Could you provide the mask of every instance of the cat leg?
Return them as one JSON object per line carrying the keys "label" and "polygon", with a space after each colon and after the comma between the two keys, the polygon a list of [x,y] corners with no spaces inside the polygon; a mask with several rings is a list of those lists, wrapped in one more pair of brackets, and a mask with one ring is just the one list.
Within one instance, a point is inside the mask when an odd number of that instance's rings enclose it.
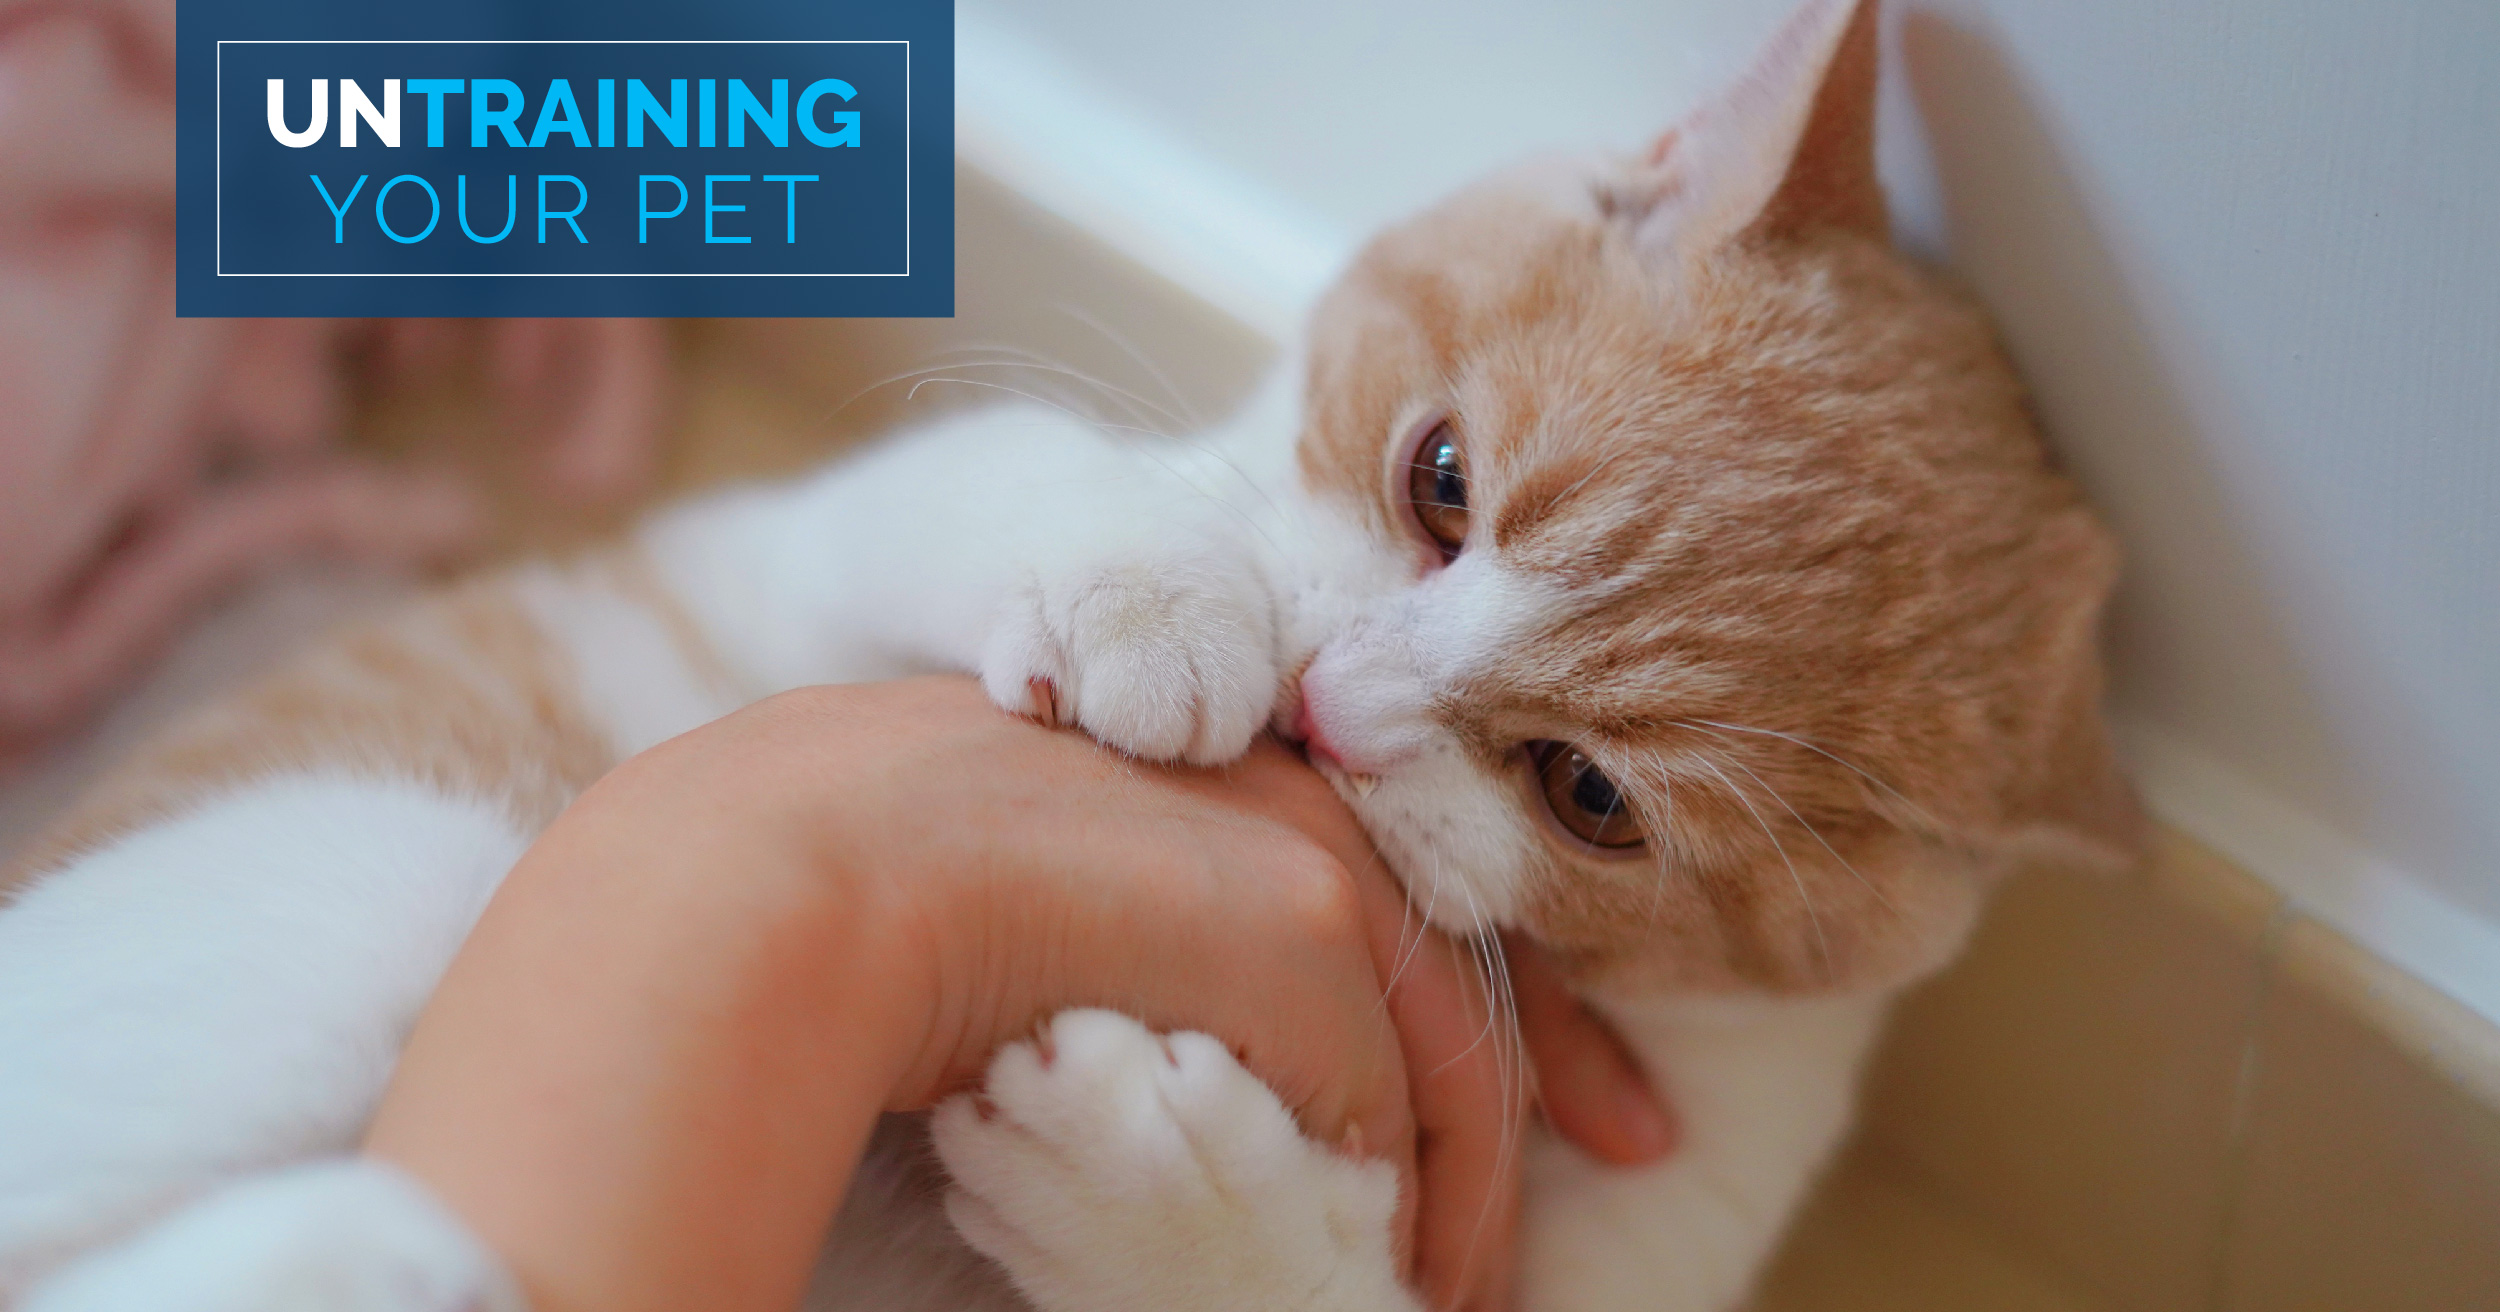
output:
{"label": "cat leg", "polygon": [[1392,1229],[1399,1183],[1388,1163],[1355,1161],[1307,1139],[1283,1104],[1218,1041],[1194,1032],[1159,1036],[1117,1013],[1087,1010],[1062,1013],[1050,1023],[1046,1041],[1010,1045],[993,1061],[982,1097],[961,1096],[941,1105],[932,1119],[935,1145],[953,1181],[946,1210],[968,1242],[1004,1266],[1017,1288],[1043,1312],[1420,1312],[1401,1282]]}
{"label": "cat leg", "polygon": [[36,880],[0,911],[0,1306],[35,1278],[244,1176],[352,1149],[389,1077],[408,1028],[525,839],[500,807],[406,783],[307,775],[263,780],[107,844]]}
{"label": "cat leg", "polygon": [[1266,722],[1282,679],[1280,596],[1271,581],[1267,533],[1252,513],[1268,496],[1218,451],[1172,438],[1125,438],[1055,411],[1010,405],[951,417],[784,486],[728,490],[661,516],[643,539],[674,591],[759,694],[811,683],[861,681],[936,670],[977,673],[1002,707],[1083,728],[1107,743],[1140,756],[1215,764],[1238,755]]}
{"label": "cat leg", "polygon": [[88,1255],[41,1284],[20,1306],[20,1312],[482,1312],[525,1312],[524,1300],[500,1261],[422,1187],[390,1166],[363,1159],[344,1159],[273,1172],[221,1189],[128,1241]]}

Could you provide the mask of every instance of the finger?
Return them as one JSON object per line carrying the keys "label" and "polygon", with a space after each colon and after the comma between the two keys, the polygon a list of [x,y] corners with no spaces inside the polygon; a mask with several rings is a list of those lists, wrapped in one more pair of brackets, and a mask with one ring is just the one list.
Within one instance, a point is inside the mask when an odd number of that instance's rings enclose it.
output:
{"label": "finger", "polygon": [[[1295,754],[1263,735],[1244,757],[1218,770],[1174,772],[1181,785],[1295,830],[1331,857],[1351,899],[1339,912],[1368,949],[1372,990],[1367,1007],[1368,1032],[1378,1046],[1367,1050],[1384,1073],[1342,1071],[1335,1100],[1296,1106],[1307,1132],[1395,1163],[1402,1178],[1397,1240],[1402,1253],[1415,1254],[1419,1203],[1443,1192],[1437,1182],[1419,1178],[1421,1140],[1416,1115],[1427,1106],[1442,1111],[1446,1101],[1417,1102],[1411,1083],[1467,1045],[1438,1030],[1440,1045],[1419,1051],[1394,999],[1384,1002],[1379,993],[1399,966],[1399,917],[1404,902],[1357,821],[1329,786]],[[1428,959],[1413,998],[1447,1003],[1453,1013],[1466,1007],[1457,999],[1463,987],[1447,956]],[[1446,1072],[1436,1082],[1451,1090],[1465,1087],[1473,1067]],[[1409,945],[1448,947],[1439,936],[1423,933]],[[1345,1138],[1333,1138],[1339,1125],[1351,1127]]]}
{"label": "finger", "polygon": [[[1227,808],[1268,823],[1257,832],[1275,835],[1260,845],[1268,879],[1289,880],[1300,891],[1264,901],[1294,908],[1307,933],[1293,942],[1302,947],[1318,940],[1321,951],[1348,942],[1372,957],[1367,974],[1379,974],[1373,903],[1356,872],[1378,867],[1378,859],[1360,825],[1319,775],[1273,739],[1262,736],[1241,759],[1216,769],[1164,768],[1159,773],[1182,790],[1221,802]],[[1314,1134],[1340,1135],[1355,1118],[1343,1097],[1301,1108]],[[1406,1067],[1379,1006],[1376,983],[1363,1027],[1380,1035],[1386,1060],[1403,1072]],[[1390,1144],[1377,1133],[1388,1121],[1358,1127],[1374,1152],[1385,1152]],[[1403,1084],[1396,1090],[1401,1117],[1406,1101]]]}
{"label": "finger", "polygon": [[1530,1101],[1527,1074],[1498,986],[1498,965],[1427,927],[1385,872],[1376,869],[1364,883],[1376,957],[1404,1055],[1417,1128],[1417,1184],[1412,1252],[1414,1277],[1429,1307],[1498,1310],[1509,1301],[1520,1184],[1521,1140]]}
{"label": "finger", "polygon": [[1504,939],[1521,1031],[1546,1117],[1560,1135],[1598,1160],[1616,1166],[1640,1166],[1660,1161],[1676,1151],[1682,1132],[1672,1108],[1652,1087],[1620,1037],[1568,990],[1549,958],[1533,944],[1515,934]]}
{"label": "finger", "polygon": [[1482,984],[1499,976],[1471,959],[1461,946],[1427,927],[1382,865],[1355,817],[1314,772],[1269,740],[1264,740],[1227,772],[1226,787],[1236,802],[1293,825],[1322,845],[1356,875],[1372,952],[1402,1056],[1416,1129],[1415,1183],[1399,1220],[1416,1279],[1433,1307],[1491,1309],[1508,1304],[1519,1187],[1519,1147],[1528,1101],[1525,1069],[1507,1019]]}
{"label": "finger", "polygon": [[[1299,1008],[1279,1010],[1275,998],[1260,999],[1259,1010],[1281,1022],[1306,1063],[1314,1057],[1326,1063],[1304,1097],[1287,1096],[1309,1133],[1353,1155],[1388,1160],[1399,1172],[1401,1184],[1395,1239],[1400,1252],[1414,1252],[1421,1145],[1414,1081],[1428,1069],[1419,1065],[1392,1005],[1384,1003],[1382,953],[1370,930],[1373,918],[1362,884],[1333,854],[1320,855],[1338,891],[1331,899],[1298,898],[1317,911],[1306,911],[1301,928],[1315,948],[1310,966],[1290,974],[1315,981]],[[1357,977],[1330,988],[1316,985],[1323,971],[1350,963]],[[1296,941],[1267,934],[1268,944]]]}
{"label": "finger", "polygon": [[[1020,1037],[1030,1023],[1072,1005],[1117,1009],[1159,1030],[1200,1030],[1225,1039],[1321,1143],[1348,1143],[1412,1170],[1413,1126],[1402,1054],[1381,998],[1361,903],[1341,862],[1278,813],[1303,785],[1278,766],[1310,774],[1273,747],[1239,772],[1257,782],[1238,786],[1224,772],[1143,766],[1084,740],[1001,714],[968,679],[891,684],[867,709],[875,724],[826,726],[800,714],[796,730],[809,740],[881,742],[888,769],[878,777],[912,781],[889,799],[851,793],[868,814],[925,815],[930,783],[946,780],[953,810],[1018,817],[1015,826],[902,823],[833,840],[844,859],[880,867],[988,870],[979,914],[1016,927],[1014,933],[942,936],[964,954],[940,964],[942,1008],[923,1051],[894,1092],[896,1110],[912,1109],[976,1082],[998,1044]],[[898,844],[893,853],[863,853],[863,840]],[[1117,945],[1118,951],[1070,951],[1074,944]],[[838,711],[849,699],[819,692]]]}

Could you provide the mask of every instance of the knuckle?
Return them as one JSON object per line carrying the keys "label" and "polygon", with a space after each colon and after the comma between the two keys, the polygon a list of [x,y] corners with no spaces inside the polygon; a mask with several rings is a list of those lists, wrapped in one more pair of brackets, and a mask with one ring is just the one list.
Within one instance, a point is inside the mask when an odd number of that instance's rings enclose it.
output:
{"label": "knuckle", "polygon": [[1274,873],[1286,912],[1299,930],[1325,943],[1362,942],[1364,933],[1362,898],[1350,874],[1331,854],[1298,836],[1280,845],[1274,856]]}

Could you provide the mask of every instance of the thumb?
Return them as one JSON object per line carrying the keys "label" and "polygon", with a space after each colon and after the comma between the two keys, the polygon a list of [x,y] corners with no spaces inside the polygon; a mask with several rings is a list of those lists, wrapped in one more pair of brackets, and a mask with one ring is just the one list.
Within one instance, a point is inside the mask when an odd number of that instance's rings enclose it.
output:
{"label": "thumb", "polygon": [[1537,1075],[1544,1114],[1560,1135],[1598,1160],[1616,1166],[1642,1166],[1664,1160],[1678,1148],[1682,1131],[1674,1110],[1651,1085],[1621,1039],[1568,989],[1548,955],[1522,936],[1504,936],[1524,1045]]}

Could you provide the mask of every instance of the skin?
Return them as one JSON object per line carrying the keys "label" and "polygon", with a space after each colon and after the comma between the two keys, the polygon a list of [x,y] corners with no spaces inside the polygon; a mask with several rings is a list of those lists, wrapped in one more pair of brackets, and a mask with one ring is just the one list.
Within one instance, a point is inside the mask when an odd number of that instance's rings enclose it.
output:
{"label": "skin", "polygon": [[[994,1051],[1068,1006],[1113,1006],[1158,1027],[1221,1035],[1323,1141],[1390,1158],[1414,1181],[1407,1210],[1418,1285],[1438,1307],[1498,1308],[1507,1302],[1521,1100],[1502,1080],[1517,1064],[1486,1040],[1485,1003],[1458,945],[1420,929],[1350,815],[1309,768],[1270,742],[1221,772],[1149,767],[996,711],[968,681],[938,679],[798,691],[759,704],[631,759],[583,794],[522,858],[488,909],[415,1030],[366,1146],[424,1181],[505,1258],[541,1312],[790,1308],[878,1114],[923,1108],[974,1083]],[[1515,982],[1558,1122],[1598,1156],[1630,1164],[1670,1152],[1675,1131],[1613,1039],[1533,962]]]}

